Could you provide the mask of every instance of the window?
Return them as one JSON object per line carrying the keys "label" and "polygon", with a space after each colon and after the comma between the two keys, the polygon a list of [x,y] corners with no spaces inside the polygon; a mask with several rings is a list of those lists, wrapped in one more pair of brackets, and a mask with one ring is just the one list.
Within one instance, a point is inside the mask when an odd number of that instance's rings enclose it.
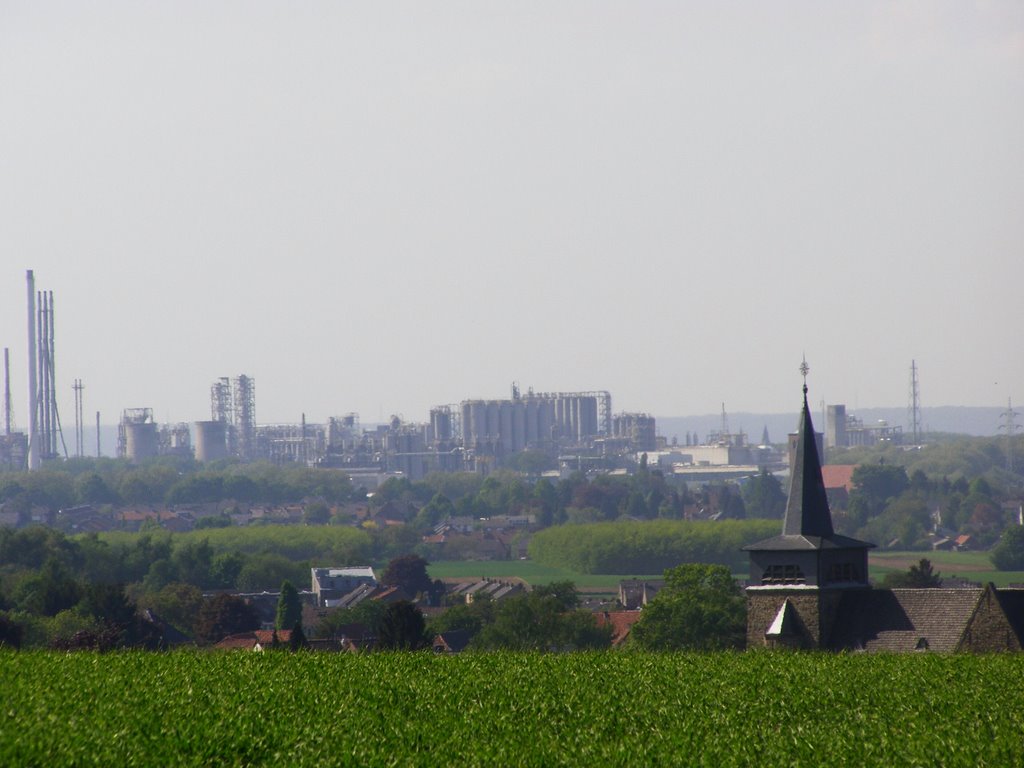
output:
{"label": "window", "polygon": [[790,564],[784,565],[768,565],[762,575],[762,585],[772,585],[776,584],[783,585],[805,584],[805,579],[804,575],[798,566]]}
{"label": "window", "polygon": [[850,563],[832,564],[829,569],[826,581],[830,583],[833,582],[858,582],[861,580],[859,570],[854,564]]}

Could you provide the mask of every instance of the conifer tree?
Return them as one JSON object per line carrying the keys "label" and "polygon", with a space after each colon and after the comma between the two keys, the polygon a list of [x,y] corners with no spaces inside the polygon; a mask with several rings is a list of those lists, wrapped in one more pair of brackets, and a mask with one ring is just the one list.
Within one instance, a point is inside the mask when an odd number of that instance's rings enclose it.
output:
{"label": "conifer tree", "polygon": [[300,621],[302,612],[300,599],[297,591],[288,579],[281,584],[280,596],[278,601],[275,625],[275,629],[290,629],[296,622]]}

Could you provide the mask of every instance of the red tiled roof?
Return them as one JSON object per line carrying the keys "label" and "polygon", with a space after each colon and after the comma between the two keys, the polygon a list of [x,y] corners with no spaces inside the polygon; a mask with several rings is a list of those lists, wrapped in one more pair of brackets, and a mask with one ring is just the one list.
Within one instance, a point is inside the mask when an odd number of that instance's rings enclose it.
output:
{"label": "red tiled roof", "polygon": [[[271,646],[276,630],[256,630],[254,631],[229,635],[214,645],[216,649],[252,649],[257,643],[263,646]],[[276,634],[278,643],[289,643],[291,636],[292,630],[277,630]]]}
{"label": "red tiled roof", "polygon": [[832,489],[844,488],[848,492],[852,492],[854,485],[853,486],[852,476],[857,465],[825,465],[821,467],[821,472],[824,485],[827,490]]}
{"label": "red tiled roof", "polygon": [[623,611],[603,611],[595,613],[595,618],[598,626],[612,626],[612,646],[619,646],[627,639],[632,626],[641,616],[641,610],[625,610]]}

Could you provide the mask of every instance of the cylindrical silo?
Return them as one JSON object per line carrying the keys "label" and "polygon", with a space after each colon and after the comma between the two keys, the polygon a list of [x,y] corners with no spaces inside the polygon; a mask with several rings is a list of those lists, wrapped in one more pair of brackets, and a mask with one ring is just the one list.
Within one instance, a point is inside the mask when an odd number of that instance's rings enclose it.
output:
{"label": "cylindrical silo", "polygon": [[157,424],[150,422],[142,423],[128,423],[124,424],[125,434],[125,456],[131,463],[138,463],[158,455],[158,439]]}
{"label": "cylindrical silo", "polygon": [[195,457],[197,461],[206,462],[227,458],[226,429],[226,423],[222,421],[200,421],[195,423]]}

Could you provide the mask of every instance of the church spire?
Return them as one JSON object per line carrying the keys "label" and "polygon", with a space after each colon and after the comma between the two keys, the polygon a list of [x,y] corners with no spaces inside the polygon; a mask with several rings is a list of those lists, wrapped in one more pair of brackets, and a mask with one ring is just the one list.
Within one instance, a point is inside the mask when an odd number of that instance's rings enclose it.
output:
{"label": "church spire", "polygon": [[809,369],[805,359],[799,369],[804,378],[803,393],[803,406],[798,433],[798,439],[791,472],[789,495],[784,520],[783,535],[831,537],[833,533],[832,521],[821,471],[821,465],[812,421],[808,404],[806,377]]}

